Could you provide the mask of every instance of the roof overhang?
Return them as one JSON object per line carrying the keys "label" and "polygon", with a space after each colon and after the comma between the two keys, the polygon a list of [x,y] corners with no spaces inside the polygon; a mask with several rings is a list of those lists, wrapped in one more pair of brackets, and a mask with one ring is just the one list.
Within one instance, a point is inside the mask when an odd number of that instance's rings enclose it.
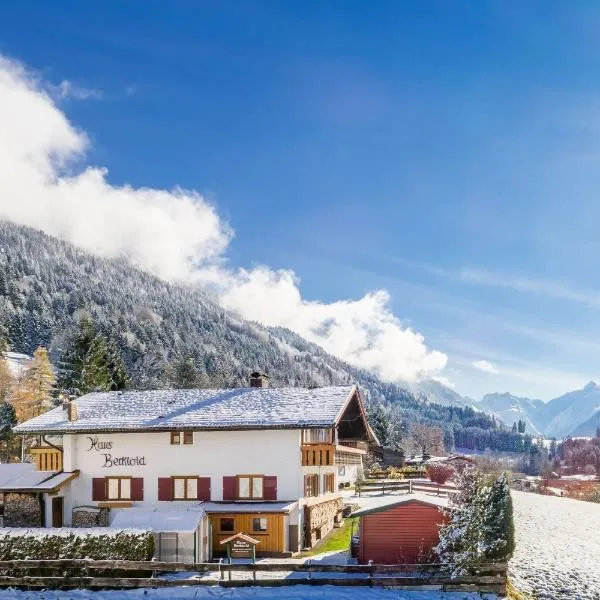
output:
{"label": "roof overhang", "polygon": [[0,485],[0,493],[47,493],[52,494],[56,492],[74,479],[79,476],[80,472],[78,469],[72,472],[66,472],[52,473],[51,475],[32,486],[23,485],[21,486],[11,484],[3,486]]}
{"label": "roof overhang", "polygon": [[338,425],[345,411],[352,400],[356,397],[358,404],[360,413],[363,419],[369,440],[368,441],[380,447],[381,445],[375,433],[369,424],[362,394],[358,385],[354,385],[347,398],[344,404],[337,414],[334,426]]}

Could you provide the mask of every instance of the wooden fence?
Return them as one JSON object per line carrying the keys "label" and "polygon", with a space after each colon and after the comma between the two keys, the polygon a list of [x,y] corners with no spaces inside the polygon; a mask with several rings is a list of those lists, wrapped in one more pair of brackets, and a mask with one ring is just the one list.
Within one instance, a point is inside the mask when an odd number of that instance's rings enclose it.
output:
{"label": "wooden fence", "polygon": [[357,482],[355,485],[356,494],[361,498],[361,493],[370,492],[379,492],[383,495],[390,494],[394,492],[405,492],[410,494],[416,492],[434,493],[438,495],[443,495],[447,496],[448,494],[456,491],[456,487],[451,485],[440,485],[430,482],[416,482],[412,480],[383,480],[381,481],[367,481]]}
{"label": "wooden fence", "polygon": [[[281,563],[229,564],[222,561],[215,563],[179,563],[151,561],[90,560],[60,559],[56,560],[16,560],[0,561],[0,587],[60,589],[77,588],[100,589],[120,589],[218,585],[228,587],[310,585],[361,586],[378,586],[417,589],[425,587],[445,591],[471,591],[502,594],[506,592],[507,562],[482,564],[469,575],[454,577],[450,576],[446,565],[438,564],[364,565],[326,565],[318,562],[292,563]],[[178,572],[196,573],[196,575],[183,578],[171,578],[159,575]],[[130,578],[122,575],[128,572],[132,572]],[[305,573],[306,577],[298,577],[297,573]],[[256,577],[262,571],[266,576]],[[268,576],[277,572],[279,577]]]}

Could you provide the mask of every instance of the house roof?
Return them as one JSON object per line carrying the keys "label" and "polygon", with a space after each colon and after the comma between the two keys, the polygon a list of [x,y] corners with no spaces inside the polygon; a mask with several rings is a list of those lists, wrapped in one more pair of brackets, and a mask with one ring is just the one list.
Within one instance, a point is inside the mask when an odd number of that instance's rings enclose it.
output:
{"label": "house roof", "polygon": [[59,488],[79,474],[78,472],[39,471],[34,463],[18,463],[16,464],[4,464],[0,465],[0,492],[37,492],[52,491]]}
{"label": "house roof", "polygon": [[96,392],[85,395],[73,401],[77,407],[78,419],[72,422],[68,420],[67,411],[59,407],[18,425],[13,429],[17,433],[61,434],[95,432],[193,430],[309,428],[333,427],[341,417],[346,406],[358,390],[357,386],[336,386],[311,389],[301,388],[251,388]]}
{"label": "house roof", "polygon": [[449,508],[449,501],[447,496],[443,496],[431,495],[423,493],[415,493],[399,496],[389,496],[364,498],[361,503],[361,507],[350,515],[354,518],[385,511],[400,506],[415,502],[445,509]]}
{"label": "house roof", "polygon": [[207,513],[274,513],[279,512],[284,513],[288,513],[297,506],[297,502],[259,502],[249,503],[203,502],[202,506]]}
{"label": "house roof", "polygon": [[192,533],[196,531],[201,521],[205,514],[204,508],[200,505],[187,510],[151,510],[139,508],[130,508],[118,510],[110,526],[111,528],[122,529],[141,529],[150,530],[155,532],[174,533]]}

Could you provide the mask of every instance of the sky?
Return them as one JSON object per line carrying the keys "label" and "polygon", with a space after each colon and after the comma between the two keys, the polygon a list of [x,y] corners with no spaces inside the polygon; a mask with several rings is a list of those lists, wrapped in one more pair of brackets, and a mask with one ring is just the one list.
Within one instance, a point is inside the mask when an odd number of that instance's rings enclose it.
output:
{"label": "sky", "polygon": [[599,185],[600,179],[600,7],[596,2],[529,1],[447,2],[274,0],[101,2],[23,0],[2,6],[0,38],[0,216],[38,227],[104,256],[125,255],[159,276],[204,286],[225,306],[249,319],[289,327],[351,363],[368,368],[390,382],[432,377],[475,399],[495,390],[548,400],[600,377]]}

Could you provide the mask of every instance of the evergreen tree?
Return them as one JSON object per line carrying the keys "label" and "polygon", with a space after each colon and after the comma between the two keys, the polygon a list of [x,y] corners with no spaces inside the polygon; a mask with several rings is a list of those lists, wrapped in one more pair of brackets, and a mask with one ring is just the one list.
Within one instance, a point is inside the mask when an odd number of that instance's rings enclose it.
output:
{"label": "evergreen tree", "polygon": [[182,357],[172,365],[171,385],[177,389],[193,389],[201,387],[202,378],[193,358],[191,357],[186,358]]}
{"label": "evergreen tree", "polygon": [[368,420],[382,447],[388,446],[390,441],[390,425],[388,417],[382,405],[378,403],[371,406],[368,412]]}
{"label": "evergreen tree", "polygon": [[492,476],[492,480],[482,484],[478,493],[478,504],[481,508],[480,529],[480,537],[478,547],[483,559],[509,559],[514,551],[515,541],[513,514],[513,508],[508,479],[505,472],[497,476]]}
{"label": "evergreen tree", "polygon": [[481,484],[481,474],[475,469],[469,466],[456,476],[457,493],[452,496],[451,501],[452,512],[449,522],[440,529],[440,541],[435,551],[441,562],[448,564],[452,575],[462,575],[468,573],[471,568],[477,564],[479,558],[478,553],[478,544],[480,520],[480,511],[478,491]]}
{"label": "evergreen tree", "polygon": [[516,422],[513,422],[512,429],[512,430],[514,433],[518,432],[518,426]]}
{"label": "evergreen tree", "polygon": [[67,343],[67,347],[63,354],[59,369],[60,385],[63,390],[71,394],[82,395],[92,391],[108,391],[112,389],[122,389],[126,387],[128,382],[127,374],[119,354],[116,350],[110,351],[105,335],[97,332],[90,318],[85,315],[79,322],[77,331]]}
{"label": "evergreen tree", "polygon": [[12,429],[17,423],[15,408],[9,403],[5,401],[0,401],[0,439],[6,442],[12,434]]}
{"label": "evergreen tree", "polygon": [[519,419],[517,429],[518,427],[518,433],[524,434],[526,429],[526,423],[524,420],[520,420]]}
{"label": "evergreen tree", "polygon": [[115,391],[127,389],[131,386],[131,381],[121,354],[115,344],[109,344],[108,353],[108,366],[111,376],[112,383],[111,390]]}
{"label": "evergreen tree", "polygon": [[599,425],[596,429],[595,437],[599,439],[600,439],[600,427]]}
{"label": "evergreen tree", "polygon": [[97,334],[92,340],[88,350],[84,357],[81,373],[77,387],[82,394],[94,391],[107,391],[111,390],[114,384],[109,366],[109,362],[108,349],[106,340],[102,334]]}

